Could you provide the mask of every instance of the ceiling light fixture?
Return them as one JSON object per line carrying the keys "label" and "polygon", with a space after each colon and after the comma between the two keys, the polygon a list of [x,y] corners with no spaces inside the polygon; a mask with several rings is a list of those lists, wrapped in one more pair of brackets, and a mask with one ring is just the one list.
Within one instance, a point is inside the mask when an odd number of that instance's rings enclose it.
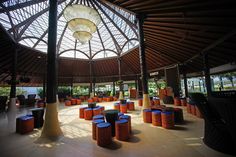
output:
{"label": "ceiling light fixture", "polygon": [[97,11],[95,9],[82,5],[76,4],[74,5],[69,5],[64,9],[63,14],[63,15],[66,20],[68,24],[68,28],[73,32],[73,37],[83,44],[84,44],[90,40],[92,39],[92,34],[96,32],[97,28],[97,27],[101,21],[101,19]]}

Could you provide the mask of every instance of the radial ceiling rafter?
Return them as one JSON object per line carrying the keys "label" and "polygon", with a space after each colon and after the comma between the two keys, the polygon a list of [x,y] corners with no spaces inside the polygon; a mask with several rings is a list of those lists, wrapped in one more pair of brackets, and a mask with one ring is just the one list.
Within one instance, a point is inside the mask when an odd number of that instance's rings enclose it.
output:
{"label": "radial ceiling rafter", "polygon": [[[131,49],[138,46],[138,41],[137,28],[135,25],[135,15],[120,8],[99,0],[95,1],[87,0],[60,0],[58,3],[58,21],[57,52],[59,56],[64,57],[87,59],[94,59],[110,57],[118,57],[125,53]],[[16,1],[11,0],[1,2],[0,15],[0,21],[8,32],[12,35],[15,40],[21,44],[26,46],[46,53],[47,49],[48,21],[48,15],[49,5],[48,0],[22,0]],[[72,4],[82,4],[93,8],[97,10],[102,18],[102,22],[98,26],[98,30],[94,33],[89,46],[89,42],[83,45],[75,40],[72,35],[72,33],[67,27],[67,23],[63,16],[63,11],[66,6]],[[8,15],[8,20],[5,19]]]}

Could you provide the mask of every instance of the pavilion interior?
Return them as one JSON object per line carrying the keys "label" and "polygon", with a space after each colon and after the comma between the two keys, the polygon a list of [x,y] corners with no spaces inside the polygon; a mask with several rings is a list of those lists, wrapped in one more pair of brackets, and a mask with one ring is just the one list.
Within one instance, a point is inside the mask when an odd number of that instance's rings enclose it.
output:
{"label": "pavilion interior", "polygon": [[[230,157],[236,155],[236,103],[236,89],[234,85],[236,81],[236,0],[220,0],[216,1],[208,0],[125,0],[36,0],[1,0],[0,5],[0,90],[1,104],[0,119],[0,147],[1,157],[26,156],[78,156],[91,157],[122,156],[139,157],[143,156],[158,157],[179,156],[204,157],[208,156],[221,157]],[[134,102],[135,110],[129,110],[126,114],[131,116],[132,132],[128,140],[122,142],[113,137],[111,144],[105,147],[98,146],[96,141],[92,139],[92,121],[80,119],[80,108],[88,106],[88,98],[109,96],[118,98],[108,102],[104,99],[96,105],[104,106],[106,110],[114,109],[114,103],[120,102],[119,98]],[[41,134],[46,127],[34,128],[32,132],[24,134],[16,133],[16,118],[31,113],[32,109],[38,107],[38,101],[48,104],[44,111],[44,124],[50,114],[48,106],[55,102],[57,112],[54,113],[63,134],[56,140],[41,140]],[[75,4],[79,4],[95,9],[100,20],[90,40],[84,43],[74,37],[64,12],[66,7]],[[184,121],[180,124],[176,124],[172,129],[167,129],[144,122],[143,118],[144,110],[152,107],[148,96],[160,99],[160,105],[172,108],[182,108]],[[25,103],[30,105],[22,105],[19,99],[16,88],[30,87],[41,88],[43,93],[42,97],[37,96],[32,102],[26,97]],[[201,118],[189,113],[188,107],[181,105],[176,106],[174,99],[176,97],[185,98],[189,104],[193,102],[201,114]],[[155,86],[158,81],[163,81],[168,88],[162,89],[157,85],[152,96],[150,92],[150,79]],[[222,84],[215,88],[214,81],[218,76],[222,83],[222,77],[229,78],[229,87]],[[200,78],[199,82],[200,94],[194,90],[194,85],[189,88],[192,78]],[[108,85],[111,93],[99,95],[99,85]],[[66,101],[84,97],[80,105],[66,105]],[[82,96],[82,93],[72,94],[82,86],[86,86],[87,94]],[[71,88],[66,94],[58,92],[60,87],[66,87]],[[123,99],[118,90],[126,90]],[[2,103],[3,96],[7,96],[4,109]],[[57,12],[53,17],[53,8],[56,4]],[[136,94],[129,93],[131,87]],[[168,96],[172,101],[162,99]],[[122,86],[118,81],[122,81],[126,86]],[[8,116],[14,110],[14,116]],[[143,105],[139,105],[141,97]]]}

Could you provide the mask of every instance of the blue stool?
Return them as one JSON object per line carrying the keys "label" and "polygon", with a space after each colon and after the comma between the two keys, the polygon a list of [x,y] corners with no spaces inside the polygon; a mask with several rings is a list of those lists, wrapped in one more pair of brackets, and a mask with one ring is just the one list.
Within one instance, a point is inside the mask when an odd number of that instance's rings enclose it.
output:
{"label": "blue stool", "polygon": [[131,133],[132,132],[131,123],[131,116],[127,115],[123,115],[118,118],[120,119],[124,119],[128,120],[129,132]]}
{"label": "blue stool", "polygon": [[97,120],[93,120],[92,123],[92,137],[95,141],[96,139],[96,128],[97,124],[102,123],[104,123],[104,119],[95,119]]}
{"label": "blue stool", "polygon": [[116,139],[119,140],[124,141],[128,140],[128,139],[130,135],[129,127],[128,122],[128,120],[126,119],[121,119],[115,122],[115,124],[116,132],[115,130],[116,135]]}
{"label": "blue stool", "polygon": [[16,132],[22,134],[23,134],[33,131],[34,127],[34,117],[32,116],[20,116],[22,117],[18,117],[16,120]]}
{"label": "blue stool", "polygon": [[97,123],[96,132],[97,145],[103,147],[109,145],[112,141],[111,126],[111,124],[109,123],[99,123],[98,125]]}
{"label": "blue stool", "polygon": [[93,120],[102,119],[104,120],[104,116],[102,115],[95,115],[97,116],[93,116]]}

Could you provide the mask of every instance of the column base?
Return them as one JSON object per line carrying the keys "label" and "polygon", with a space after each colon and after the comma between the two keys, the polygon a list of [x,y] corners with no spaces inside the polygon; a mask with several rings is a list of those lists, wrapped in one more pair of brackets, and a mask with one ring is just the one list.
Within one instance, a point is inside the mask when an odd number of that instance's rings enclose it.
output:
{"label": "column base", "polygon": [[47,138],[51,140],[57,140],[64,135],[60,127],[58,118],[57,103],[57,102],[54,103],[48,103],[46,106],[45,120],[43,126],[41,136],[43,138]]}
{"label": "column base", "polygon": [[150,101],[149,94],[143,94],[143,104],[142,109],[149,109],[150,107]]}
{"label": "column base", "polygon": [[122,91],[120,91],[119,94],[119,100],[124,100],[124,96]]}
{"label": "column base", "polygon": [[10,98],[10,100],[7,113],[8,125],[8,131],[11,132],[15,132],[16,120],[16,115],[17,111],[16,104],[16,98]]}

